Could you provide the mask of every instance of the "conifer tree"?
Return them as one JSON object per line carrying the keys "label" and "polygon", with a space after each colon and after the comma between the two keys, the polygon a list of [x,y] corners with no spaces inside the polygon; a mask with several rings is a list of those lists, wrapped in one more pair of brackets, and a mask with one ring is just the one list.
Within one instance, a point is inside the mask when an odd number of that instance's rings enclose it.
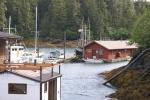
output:
{"label": "conifer tree", "polygon": [[7,9],[6,8],[5,4],[5,0],[0,0],[0,28],[2,31],[2,28],[6,26],[6,22],[5,13]]}

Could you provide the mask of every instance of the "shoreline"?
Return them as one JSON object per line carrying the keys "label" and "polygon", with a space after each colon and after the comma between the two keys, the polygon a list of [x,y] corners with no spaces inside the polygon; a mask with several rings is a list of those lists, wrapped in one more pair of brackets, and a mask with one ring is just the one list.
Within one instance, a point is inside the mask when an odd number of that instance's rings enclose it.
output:
{"label": "shoreline", "polygon": [[[75,40],[76,41],[66,41],[66,42],[65,44],[62,40],[62,42],[54,43],[50,42],[46,42],[38,41],[38,43],[37,43],[39,48],[43,48],[54,47],[65,47],[63,46],[68,47],[74,48],[77,47],[77,43],[79,43]],[[24,43],[27,47],[34,47],[35,42],[30,40],[25,40]]]}

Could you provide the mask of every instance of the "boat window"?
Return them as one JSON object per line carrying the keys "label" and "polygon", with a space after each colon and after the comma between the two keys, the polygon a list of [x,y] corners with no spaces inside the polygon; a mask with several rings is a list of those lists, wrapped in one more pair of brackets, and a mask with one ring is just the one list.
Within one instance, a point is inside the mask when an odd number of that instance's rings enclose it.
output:
{"label": "boat window", "polygon": [[14,51],[14,49],[11,50]]}
{"label": "boat window", "polygon": [[17,48],[15,48],[15,51],[17,51]]}
{"label": "boat window", "polygon": [[23,48],[19,48],[20,51],[24,49]]}
{"label": "boat window", "polygon": [[27,84],[21,84],[9,83],[8,86],[8,93],[11,94],[27,94]]}
{"label": "boat window", "polygon": [[48,82],[44,83],[44,93],[48,92],[47,91],[47,83]]}

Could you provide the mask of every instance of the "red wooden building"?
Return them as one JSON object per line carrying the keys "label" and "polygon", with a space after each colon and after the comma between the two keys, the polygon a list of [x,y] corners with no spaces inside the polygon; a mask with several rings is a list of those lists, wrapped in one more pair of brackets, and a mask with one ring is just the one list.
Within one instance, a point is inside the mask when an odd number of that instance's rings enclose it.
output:
{"label": "red wooden building", "polygon": [[125,40],[127,41],[123,41],[121,40],[119,41],[94,41],[86,45],[85,44],[84,51],[84,58],[102,59],[108,59],[108,60],[120,58],[126,58],[127,56],[131,56],[131,55],[137,48],[137,46],[135,45],[130,45],[126,44],[130,41]]}

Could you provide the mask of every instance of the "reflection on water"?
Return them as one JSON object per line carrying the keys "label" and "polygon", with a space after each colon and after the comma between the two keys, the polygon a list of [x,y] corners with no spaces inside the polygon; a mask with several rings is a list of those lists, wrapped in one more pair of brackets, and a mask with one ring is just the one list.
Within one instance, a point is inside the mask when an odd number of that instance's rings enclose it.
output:
{"label": "reflection on water", "polygon": [[61,81],[62,87],[62,95],[61,100],[109,100],[109,98],[104,97],[106,96],[116,91],[115,90],[115,89],[110,88],[103,85],[102,84],[106,81],[102,78],[104,77],[100,75],[97,75],[102,72],[109,71],[115,68],[117,68],[121,66],[125,65],[129,62],[118,62],[120,63],[102,64],[93,64],[79,63],[75,63],[61,64],[62,82]]}

